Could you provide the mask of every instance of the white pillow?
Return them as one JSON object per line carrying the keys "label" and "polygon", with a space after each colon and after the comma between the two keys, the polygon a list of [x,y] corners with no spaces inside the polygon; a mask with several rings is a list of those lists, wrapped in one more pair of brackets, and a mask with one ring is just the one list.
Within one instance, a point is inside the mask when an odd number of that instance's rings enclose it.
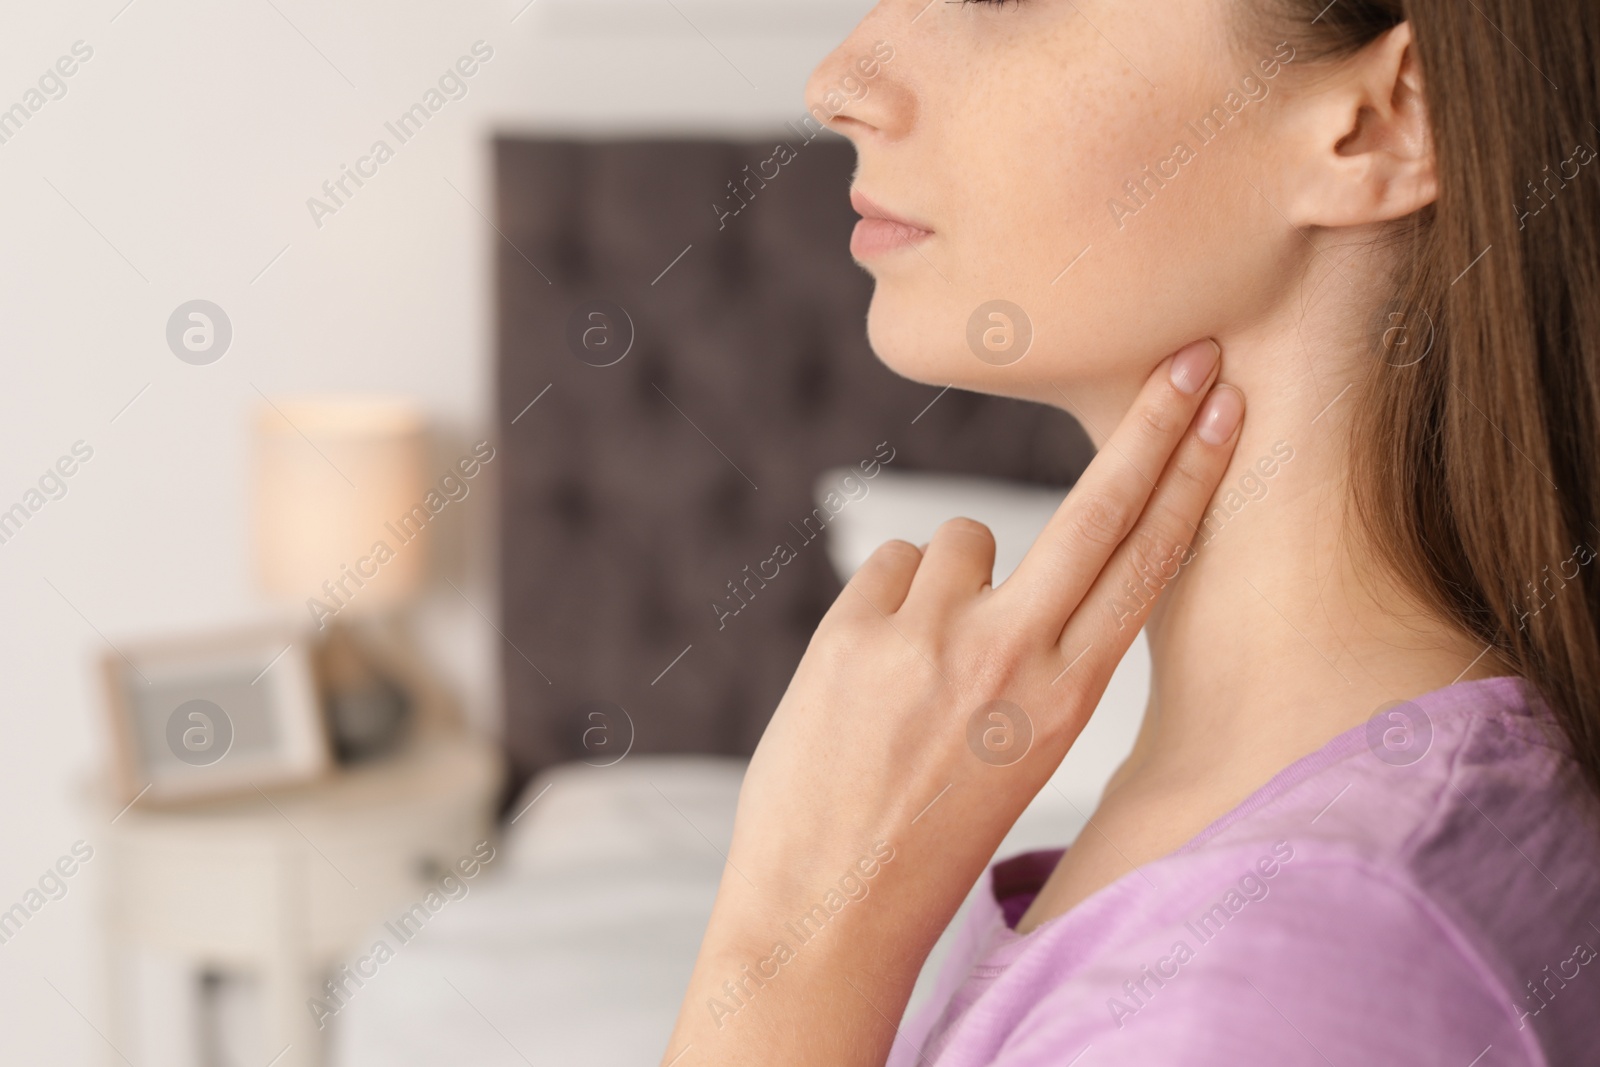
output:
{"label": "white pillow", "polygon": [[634,753],[612,766],[598,767],[574,761],[551,766],[527,785],[512,808],[504,842],[507,857],[502,866],[524,873],[592,867],[645,866],[686,858],[713,862],[718,871],[731,838],[733,816],[747,761],[731,757]]}
{"label": "white pillow", "polygon": [[[928,541],[941,523],[957,515],[978,520],[991,528],[997,543],[994,583],[997,587],[1015,568],[1064,497],[1068,487],[1054,488],[990,478],[882,469],[870,480],[853,468],[837,468],[825,472],[817,479],[814,495],[819,504],[830,491],[845,502],[826,527],[828,556],[841,581],[847,580],[879,545],[896,537],[918,545]],[[841,486],[865,486],[853,500]]]}

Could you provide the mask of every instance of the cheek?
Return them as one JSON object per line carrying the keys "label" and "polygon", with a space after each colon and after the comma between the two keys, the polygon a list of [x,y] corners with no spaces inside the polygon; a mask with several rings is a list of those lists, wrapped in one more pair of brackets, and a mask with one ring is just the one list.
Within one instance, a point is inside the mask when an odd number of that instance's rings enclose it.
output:
{"label": "cheek", "polygon": [[[1204,144],[1190,126],[1221,100],[1215,57],[1226,50],[1204,45],[1204,27],[1123,43],[1162,78],[1158,90],[1098,36],[1070,38],[1067,25],[1051,47],[1019,52],[1013,62],[987,63],[973,76],[920,87],[924,120],[910,172],[918,174],[918,203],[930,205],[937,235],[920,250],[881,267],[868,332],[881,360],[898,374],[930,384],[1060,402],[1055,386],[1143,377],[1164,355],[1249,313],[1275,287],[1273,242],[1301,241],[1258,192],[1266,150],[1237,124]],[[995,299],[1022,308],[1034,338],[1021,362],[997,367],[974,352],[972,318]],[[981,71],[1009,70],[1003,85]]]}
{"label": "cheek", "polygon": [[[916,254],[901,256],[876,272],[879,283],[869,318],[869,335],[881,359],[896,372],[918,381],[1059,402],[1054,390],[1036,391],[1042,380],[1100,380],[1149,361],[1142,355],[1151,337],[1174,332],[1165,324],[1169,306],[1161,294],[1179,287],[1162,271],[1177,250],[1160,235],[1170,222],[1153,220],[1135,233],[1118,233],[1106,206],[1127,175],[1141,166],[1161,120],[1131,113],[1126,105],[1114,111],[1106,90],[1077,82],[1063,87],[1058,104],[1021,106],[979,96],[961,107],[932,141],[936,154],[926,165],[925,202],[935,205],[937,235]],[[1015,332],[1032,337],[1026,356],[1010,364],[984,354],[986,330],[996,329],[987,309],[1000,300],[1021,310]]]}

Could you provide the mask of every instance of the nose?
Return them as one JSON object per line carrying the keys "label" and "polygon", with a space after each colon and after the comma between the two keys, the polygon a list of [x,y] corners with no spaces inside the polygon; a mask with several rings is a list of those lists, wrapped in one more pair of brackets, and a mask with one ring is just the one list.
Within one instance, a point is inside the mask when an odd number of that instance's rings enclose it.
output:
{"label": "nose", "polygon": [[882,10],[889,4],[881,2],[838,47],[820,62],[808,80],[805,95],[807,108],[815,123],[829,127],[860,145],[864,138],[875,137],[889,141],[897,140],[909,133],[915,119],[915,98],[904,75],[905,63]]}

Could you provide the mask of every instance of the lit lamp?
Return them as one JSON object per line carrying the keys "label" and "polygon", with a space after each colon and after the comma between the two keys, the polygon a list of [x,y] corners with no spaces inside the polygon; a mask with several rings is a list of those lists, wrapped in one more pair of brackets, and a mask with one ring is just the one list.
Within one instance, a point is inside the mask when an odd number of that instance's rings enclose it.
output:
{"label": "lit lamp", "polygon": [[269,593],[304,605],[305,621],[319,639],[318,674],[332,739],[342,760],[351,762],[378,754],[398,740],[411,709],[404,688],[382,669],[356,636],[357,627],[389,620],[415,595],[426,573],[426,546],[416,514],[426,494],[427,423],[419,410],[403,402],[364,398],[322,398],[272,404],[262,409],[256,421],[257,485],[256,557],[260,584]]}

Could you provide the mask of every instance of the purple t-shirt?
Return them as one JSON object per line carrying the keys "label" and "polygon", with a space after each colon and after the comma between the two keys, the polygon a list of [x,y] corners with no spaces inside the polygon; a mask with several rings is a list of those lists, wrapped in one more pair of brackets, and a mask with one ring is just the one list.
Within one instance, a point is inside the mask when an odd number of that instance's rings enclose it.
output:
{"label": "purple t-shirt", "polygon": [[1022,937],[1012,929],[1062,853],[1034,851],[992,866],[929,1001],[903,1028],[888,1061],[890,1067],[1235,1067],[1240,1064],[1308,1065],[1437,1064],[1455,1067],[1600,1063],[1600,812],[1546,706],[1516,678],[1498,677],[1448,686],[1387,711],[1298,761],[1174,853],[1132,872]]}

